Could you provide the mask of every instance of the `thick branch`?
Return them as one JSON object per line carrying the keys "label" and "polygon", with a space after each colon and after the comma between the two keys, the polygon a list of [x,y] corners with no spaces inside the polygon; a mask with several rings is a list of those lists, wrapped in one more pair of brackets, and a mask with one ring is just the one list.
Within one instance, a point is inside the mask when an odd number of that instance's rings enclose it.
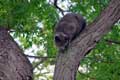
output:
{"label": "thick branch", "polygon": [[71,43],[67,51],[63,53],[59,53],[59,55],[58,55],[55,69],[54,76],[54,80],[75,80],[77,70],[79,66],[81,58],[82,59],[83,59],[85,54],[95,47],[96,43],[100,40],[103,35],[107,33],[111,29],[112,25],[120,19],[120,0],[111,0],[111,3],[110,1],[109,5],[101,14],[94,22],[87,27],[85,31],[82,32],[84,33],[81,33],[79,37]]}
{"label": "thick branch", "polygon": [[25,55],[24,55],[22,50],[21,49],[13,39],[8,32],[8,29],[1,27],[0,28],[0,75],[1,73],[0,78],[0,80],[32,80],[33,73],[33,69],[31,64]]}

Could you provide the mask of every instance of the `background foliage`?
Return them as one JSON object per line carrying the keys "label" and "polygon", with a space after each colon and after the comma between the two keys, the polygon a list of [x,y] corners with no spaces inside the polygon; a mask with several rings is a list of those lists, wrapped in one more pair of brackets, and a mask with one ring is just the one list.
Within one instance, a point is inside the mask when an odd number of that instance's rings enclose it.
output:
{"label": "background foliage", "polygon": [[[0,0],[0,26],[9,28],[11,30],[11,34],[21,47],[22,47],[26,54],[39,56],[40,57],[29,56],[32,63],[34,67],[34,80],[52,80],[52,76],[53,72],[55,57],[57,52],[57,50],[55,47],[53,39],[54,29],[55,24],[56,24],[62,15],[62,12],[54,6],[54,1],[52,0]],[[96,48],[90,52],[90,54],[85,57],[82,61],[77,76],[77,80],[119,80],[120,78],[120,27],[120,22],[119,22],[114,25],[114,26],[111,32],[104,36],[101,41],[97,44]],[[62,10],[63,8],[63,13],[72,12],[78,13],[82,14],[85,18],[88,24],[92,22],[108,4],[110,0],[60,0],[58,1],[58,5]]]}

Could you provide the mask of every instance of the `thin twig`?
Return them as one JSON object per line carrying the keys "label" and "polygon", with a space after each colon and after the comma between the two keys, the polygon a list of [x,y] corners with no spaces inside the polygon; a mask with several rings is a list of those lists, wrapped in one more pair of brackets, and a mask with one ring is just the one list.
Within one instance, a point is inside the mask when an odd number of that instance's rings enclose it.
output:
{"label": "thin twig", "polygon": [[109,39],[104,40],[110,43],[119,44],[120,44],[120,41],[111,40]]}
{"label": "thin twig", "polygon": [[62,14],[63,16],[64,14],[64,10],[60,8],[57,4],[57,1],[59,0],[54,0],[54,5]]}
{"label": "thin twig", "polygon": [[40,61],[33,66],[33,70],[39,65],[45,61],[49,58],[53,58],[54,59],[56,57],[46,57],[48,56],[44,57],[38,56],[26,55],[27,57],[32,58],[39,59]]}
{"label": "thin twig", "polygon": [[40,59],[42,60],[40,61],[33,66],[33,70],[39,65],[48,59],[46,58],[42,58],[44,59]]}
{"label": "thin twig", "polygon": [[48,56],[45,57],[41,56],[43,57],[39,56],[38,56],[26,55],[27,57],[31,58],[42,59],[46,58],[44,59],[49,58],[56,58],[54,56],[52,57],[46,57]]}

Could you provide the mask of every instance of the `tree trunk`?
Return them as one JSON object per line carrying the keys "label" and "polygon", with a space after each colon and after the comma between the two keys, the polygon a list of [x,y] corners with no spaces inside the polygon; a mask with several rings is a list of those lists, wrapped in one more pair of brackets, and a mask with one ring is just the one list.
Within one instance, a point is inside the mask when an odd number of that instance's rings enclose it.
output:
{"label": "tree trunk", "polygon": [[84,57],[89,51],[95,47],[96,43],[100,40],[102,36],[108,32],[109,32],[109,31],[116,21],[117,22],[120,18],[120,0],[111,0],[111,1],[108,6],[101,14],[92,24],[88,25],[86,29],[80,34],[80,36],[73,41],[70,45],[68,49],[68,50],[63,53],[59,53],[56,60],[57,60],[56,63],[54,75],[54,80],[75,80],[76,75],[78,67],[79,67],[80,61],[80,60],[84,58]]}
{"label": "tree trunk", "polygon": [[8,29],[2,28],[0,26],[0,80],[32,80],[32,76],[33,72],[32,70],[32,66],[26,57],[23,53],[23,52],[17,44],[9,34],[7,30]]}

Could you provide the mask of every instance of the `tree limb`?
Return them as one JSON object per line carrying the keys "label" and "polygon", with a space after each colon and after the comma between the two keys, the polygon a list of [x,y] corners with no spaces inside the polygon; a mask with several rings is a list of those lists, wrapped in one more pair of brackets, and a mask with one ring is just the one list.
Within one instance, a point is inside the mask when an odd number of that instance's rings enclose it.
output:
{"label": "tree limb", "polygon": [[57,1],[59,0],[54,0],[54,5],[62,14],[63,16],[64,14],[64,10],[60,8],[57,4]]}
{"label": "tree limb", "polygon": [[38,56],[26,55],[26,56],[30,58],[41,59],[52,58],[56,58],[54,57],[46,57],[48,56],[44,57]]}
{"label": "tree limb", "polygon": [[104,40],[107,41],[109,43],[119,44],[120,46],[120,41],[110,40],[112,39],[108,39]]}
{"label": "tree limb", "polygon": [[40,61],[33,66],[33,70],[39,65],[45,61],[49,59],[47,58],[51,58],[54,59],[56,57],[44,57],[38,56],[26,55],[27,57],[32,58],[39,59]]}
{"label": "tree limb", "polygon": [[92,24],[88,25],[88,26],[80,35],[80,36],[73,41],[68,48],[68,50],[63,53],[59,53],[58,55],[56,64],[54,74],[54,80],[77,80],[75,79],[76,75],[81,59],[85,58],[84,57],[87,53],[89,51],[93,49],[97,43],[101,38],[103,35],[109,32],[113,24],[114,25],[120,18],[120,0],[111,0],[111,1],[108,6],[101,14]]}
{"label": "tree limb", "polygon": [[23,53],[23,51],[14,40],[10,35],[8,31],[8,29],[1,27],[0,28],[0,74],[3,74],[1,75],[0,76],[0,80],[34,80],[32,79],[33,77],[33,68],[31,64],[27,58]]}

